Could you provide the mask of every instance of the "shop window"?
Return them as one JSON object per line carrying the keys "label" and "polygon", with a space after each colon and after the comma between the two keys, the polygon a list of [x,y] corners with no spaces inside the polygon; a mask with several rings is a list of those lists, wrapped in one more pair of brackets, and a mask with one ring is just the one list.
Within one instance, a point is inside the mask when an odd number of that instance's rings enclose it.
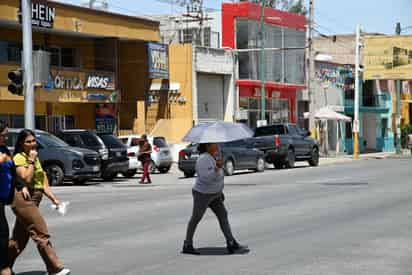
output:
{"label": "shop window", "polygon": [[51,48],[49,49],[50,55],[50,64],[53,66],[60,66],[60,49],[58,48]]}
{"label": "shop window", "polygon": [[13,62],[20,63],[21,61],[21,57],[22,45],[19,43],[9,42],[8,45],[7,50],[8,62]]}
{"label": "shop window", "polygon": [[249,109],[254,110],[259,110],[260,108],[260,98],[250,98],[249,101]]}
{"label": "shop window", "polygon": [[63,67],[72,68],[79,67],[79,65],[77,53],[76,49],[72,48],[67,48],[51,47],[47,49],[50,53],[50,63],[52,66]]}
{"label": "shop window", "polygon": [[6,123],[10,126],[9,115],[5,114],[0,114],[0,120],[5,122]]}
{"label": "shop window", "polygon": [[64,67],[77,67],[76,60],[76,50],[72,48],[61,48],[61,66]]}
{"label": "shop window", "polygon": [[240,97],[239,100],[239,107],[242,109],[249,109],[249,103],[248,105],[249,99],[246,97]]}
{"label": "shop window", "polygon": [[381,137],[386,138],[388,137],[388,118],[382,118],[381,125],[382,129],[381,127]]}
{"label": "shop window", "polygon": [[10,125],[8,125],[12,128],[24,128],[24,115],[11,115],[10,118]]}
{"label": "shop window", "polygon": [[37,129],[46,131],[47,129],[46,116],[44,115],[36,115],[35,118],[35,128]]}

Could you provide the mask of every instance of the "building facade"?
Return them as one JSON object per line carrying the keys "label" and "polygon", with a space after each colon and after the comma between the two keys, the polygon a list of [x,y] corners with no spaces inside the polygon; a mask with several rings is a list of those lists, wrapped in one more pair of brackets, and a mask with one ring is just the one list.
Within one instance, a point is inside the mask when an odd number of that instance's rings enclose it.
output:
{"label": "building facade", "polygon": [[[317,37],[314,41],[314,48],[316,56],[315,77],[313,91],[313,100],[311,104],[311,113],[321,108],[327,106],[352,118],[354,117],[354,82],[355,40],[355,35],[335,35],[328,37]],[[361,73],[360,94],[359,119],[359,140],[360,152],[375,152],[390,151],[394,150],[394,135],[395,129],[392,124],[395,107],[395,95],[394,82],[385,80],[380,81],[370,80],[363,81]],[[353,153],[353,142],[352,123],[347,123],[338,126],[338,122],[324,122],[321,129],[325,134],[319,137],[322,144],[327,139],[327,144],[321,147],[326,154],[329,150],[335,150],[337,141],[341,143],[339,147],[345,152],[351,154]],[[340,132],[340,139],[336,138],[337,126],[344,130]],[[329,61],[319,61],[326,58]]]}
{"label": "building facade", "polygon": [[265,50],[265,60],[261,60],[260,51],[255,49],[260,48],[260,16],[261,8],[259,4],[248,2],[239,2],[222,4],[222,46],[232,49],[236,52],[238,77],[236,84],[238,91],[238,106],[236,106],[236,116],[237,120],[247,123],[251,128],[255,128],[260,117],[261,109],[261,77],[260,64],[264,63],[265,77],[265,119],[267,124],[279,122],[296,122],[299,115],[298,107],[306,104],[298,104],[299,92],[305,89],[304,80],[305,47],[306,33],[306,18],[302,16],[269,8],[265,8],[265,15],[264,48],[295,48],[290,50]]}
{"label": "building facade", "polygon": [[[147,131],[147,93],[153,81],[149,71],[152,59],[148,47],[149,43],[160,41],[159,22],[144,18],[134,17],[49,1],[33,1],[32,14],[33,36],[33,51],[41,50],[49,54],[51,67],[48,82],[35,86],[35,101],[36,127],[53,132],[63,128],[78,128],[95,129],[103,131],[124,130],[140,132]],[[5,0],[0,2],[0,118],[9,122],[10,127],[24,127],[24,97],[14,95],[8,92],[7,72],[21,67],[22,33],[19,17],[19,0]]]}

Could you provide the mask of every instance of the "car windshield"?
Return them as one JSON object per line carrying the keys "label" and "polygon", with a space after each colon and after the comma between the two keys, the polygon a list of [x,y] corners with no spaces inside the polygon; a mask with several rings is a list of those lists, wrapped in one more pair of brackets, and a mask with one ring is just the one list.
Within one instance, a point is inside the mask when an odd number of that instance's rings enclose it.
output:
{"label": "car windshield", "polygon": [[110,134],[100,134],[99,136],[103,141],[105,145],[111,148],[124,148],[124,146],[119,139],[117,139],[114,135]]}
{"label": "car windshield", "polygon": [[271,126],[256,128],[254,136],[257,137],[263,136],[278,135],[284,135],[285,133],[285,127],[282,125],[273,125]]}
{"label": "car windshield", "polygon": [[46,133],[36,133],[36,137],[39,141],[44,147],[61,147],[70,146],[62,140],[53,135]]}
{"label": "car windshield", "polygon": [[155,137],[153,140],[153,144],[158,147],[161,148],[168,147],[168,146],[164,137]]}
{"label": "car windshield", "polygon": [[88,132],[85,132],[81,134],[81,138],[84,144],[84,145],[92,147],[97,147],[103,145],[100,139],[96,136]]}

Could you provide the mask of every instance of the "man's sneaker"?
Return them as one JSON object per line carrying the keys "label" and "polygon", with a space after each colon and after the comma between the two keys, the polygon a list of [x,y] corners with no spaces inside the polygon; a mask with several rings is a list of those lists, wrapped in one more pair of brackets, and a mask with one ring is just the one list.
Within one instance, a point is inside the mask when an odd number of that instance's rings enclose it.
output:
{"label": "man's sneaker", "polygon": [[244,250],[246,250],[249,248],[246,246],[241,245],[235,240],[231,241],[228,241],[227,244],[227,249],[229,254],[234,254],[236,252]]}
{"label": "man's sneaker", "polygon": [[62,270],[57,273],[53,274],[56,275],[67,275],[71,273],[70,269],[64,268]]}
{"label": "man's sneaker", "polygon": [[185,254],[200,255],[200,252],[195,249],[192,244],[184,244],[183,246],[182,253]]}

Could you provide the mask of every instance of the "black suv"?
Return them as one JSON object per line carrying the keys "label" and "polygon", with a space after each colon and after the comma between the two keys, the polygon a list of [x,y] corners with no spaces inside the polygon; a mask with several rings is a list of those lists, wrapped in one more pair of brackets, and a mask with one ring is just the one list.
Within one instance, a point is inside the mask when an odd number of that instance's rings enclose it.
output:
{"label": "black suv", "polygon": [[89,130],[75,129],[77,130],[62,130],[57,135],[69,144],[75,146],[93,150],[99,153],[101,160],[101,177],[105,180],[111,180],[116,177],[118,173],[123,173],[127,172],[129,164],[128,165],[129,160],[127,156],[127,149],[113,134],[107,133],[99,133]]}

